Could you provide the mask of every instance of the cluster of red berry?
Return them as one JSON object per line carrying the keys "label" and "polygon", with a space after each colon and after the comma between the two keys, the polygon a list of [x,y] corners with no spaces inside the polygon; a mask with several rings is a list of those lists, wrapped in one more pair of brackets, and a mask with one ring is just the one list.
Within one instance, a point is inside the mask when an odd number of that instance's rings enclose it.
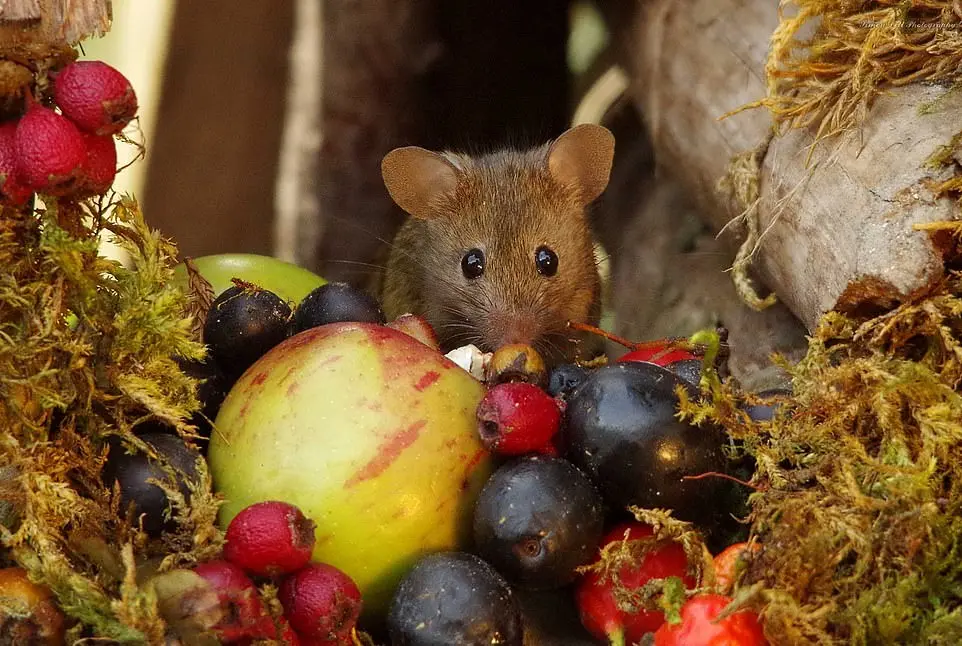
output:
{"label": "cluster of red berry", "polygon": [[[193,569],[215,589],[220,603],[228,610],[213,630],[223,644],[241,644],[260,639],[272,639],[296,646],[335,646],[349,643],[361,610],[361,594],[352,579],[332,565],[310,562],[315,542],[314,523],[295,506],[281,501],[268,501],[250,505],[233,518],[226,531],[223,559],[201,563]],[[283,615],[277,624],[261,600],[254,579],[274,581],[278,586],[278,597],[283,608]]]}
{"label": "cluster of red berry", "polygon": [[0,123],[0,198],[8,204],[23,205],[36,192],[56,196],[80,199],[103,194],[111,187],[116,172],[117,154],[114,135],[120,132],[136,114],[138,105],[135,93],[130,83],[119,71],[101,61],[76,61],[51,74],[52,91],[46,101],[27,93],[26,112],[17,119]]}

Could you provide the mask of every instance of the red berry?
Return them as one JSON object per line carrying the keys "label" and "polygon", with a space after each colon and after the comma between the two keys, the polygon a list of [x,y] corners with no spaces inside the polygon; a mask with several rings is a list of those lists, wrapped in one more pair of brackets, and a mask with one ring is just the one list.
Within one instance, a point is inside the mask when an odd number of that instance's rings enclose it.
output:
{"label": "red berry", "polygon": [[16,120],[0,124],[0,192],[5,200],[15,205],[21,205],[25,203],[33,191],[23,183],[16,169],[16,156],[15,136],[17,125]]}
{"label": "red berry", "polygon": [[713,558],[713,563],[715,570],[715,590],[722,594],[730,594],[736,582],[742,560],[750,559],[752,554],[759,552],[762,547],[757,543],[738,542],[729,546]]}
{"label": "red berry", "polygon": [[700,359],[700,357],[686,350],[672,347],[672,342],[666,339],[661,342],[652,342],[640,348],[630,351],[619,358],[617,362],[632,361],[645,361],[659,365],[664,367],[677,361],[693,359]]}
{"label": "red berry", "polygon": [[[632,614],[619,608],[613,589],[614,582],[610,577],[602,581],[598,573],[590,571],[579,581],[576,591],[576,599],[582,623],[586,629],[599,639],[616,641],[615,636],[621,635],[625,643],[638,643],[645,634],[657,630],[665,621],[664,612],[641,610]],[[650,550],[639,563],[622,565],[618,570],[620,585],[629,590],[639,590],[650,580],[675,576],[681,578],[687,588],[695,587],[695,582],[687,573],[687,560],[683,547],[677,543],[669,543]],[[611,530],[602,541],[602,546],[625,540],[634,541],[651,536],[654,530],[646,524],[631,522],[620,524]]]}
{"label": "red berry", "polygon": [[507,382],[495,385],[488,390],[477,408],[478,428],[480,439],[487,449],[502,455],[516,455],[546,450],[559,427],[561,415],[558,403],[545,392],[533,384],[524,382]]}
{"label": "red berry", "polygon": [[260,576],[274,576],[293,572],[308,564],[315,544],[314,523],[295,506],[281,501],[267,501],[250,505],[237,514],[229,523],[225,536],[224,558],[252,574]]}
{"label": "red berry", "polygon": [[116,175],[117,153],[115,141],[112,135],[95,135],[87,133],[81,133],[84,141],[86,151],[85,158],[78,170],[78,180],[77,191],[82,195],[102,195],[110,188]]}
{"label": "red berry", "polygon": [[86,147],[79,131],[70,120],[39,104],[33,103],[26,113],[18,122],[15,134],[15,144],[17,159],[16,171],[28,187],[55,195],[71,191],[78,169],[86,156]]}
{"label": "red berry", "polygon": [[681,608],[681,622],[677,624],[664,623],[654,634],[654,646],[766,646],[768,643],[756,613],[745,610],[736,612],[721,620],[716,619],[719,613],[733,600],[729,597],[716,594],[701,594],[690,598]]}
{"label": "red berry", "polygon": [[68,65],[55,76],[54,83],[54,98],[61,111],[81,129],[92,134],[103,135],[114,134],[121,131],[135,115],[138,107],[135,93],[130,83],[119,71],[100,61],[77,61]]}
{"label": "red berry", "polygon": [[272,619],[266,612],[253,582],[238,566],[226,561],[217,560],[199,564],[194,568],[195,572],[203,578],[213,587],[225,609],[224,618],[213,629],[222,643],[230,643],[249,638],[270,638],[275,636],[277,631]]}
{"label": "red berry", "polygon": [[362,604],[360,592],[353,580],[338,569],[328,564],[313,563],[286,577],[280,585],[278,596],[284,609],[284,614],[303,641],[320,646],[337,646],[350,642],[350,635],[360,614]]}

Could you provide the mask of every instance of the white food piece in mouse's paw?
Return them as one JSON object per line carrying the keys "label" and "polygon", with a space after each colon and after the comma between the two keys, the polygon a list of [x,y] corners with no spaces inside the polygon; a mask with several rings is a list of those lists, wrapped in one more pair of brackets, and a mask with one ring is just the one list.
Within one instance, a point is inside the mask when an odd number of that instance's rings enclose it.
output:
{"label": "white food piece in mouse's paw", "polygon": [[478,380],[482,380],[485,374],[485,370],[491,359],[493,353],[484,353],[475,345],[469,344],[450,351],[444,356],[469,373]]}

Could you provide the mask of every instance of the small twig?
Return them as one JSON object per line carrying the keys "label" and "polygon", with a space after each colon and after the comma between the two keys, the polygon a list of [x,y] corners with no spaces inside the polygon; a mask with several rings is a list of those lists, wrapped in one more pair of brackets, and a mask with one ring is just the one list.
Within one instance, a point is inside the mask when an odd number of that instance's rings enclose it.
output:
{"label": "small twig", "polygon": [[764,488],[725,473],[717,472],[708,472],[696,475],[683,476],[681,480],[698,480],[710,477],[718,477],[732,481],[754,490],[755,491],[763,491]]}
{"label": "small twig", "polygon": [[579,322],[569,321],[567,324],[569,328],[597,335],[632,350],[653,349],[662,349],[666,352],[675,349],[685,350],[694,353],[701,353],[702,348],[683,337],[679,337],[640,342],[634,342],[589,324]]}

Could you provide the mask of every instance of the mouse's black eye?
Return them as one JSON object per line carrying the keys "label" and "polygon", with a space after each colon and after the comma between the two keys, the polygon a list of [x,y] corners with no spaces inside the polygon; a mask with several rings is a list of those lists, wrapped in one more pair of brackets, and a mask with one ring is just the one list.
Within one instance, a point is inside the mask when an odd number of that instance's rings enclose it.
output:
{"label": "mouse's black eye", "polygon": [[541,246],[535,252],[535,262],[539,275],[550,277],[556,274],[558,267],[558,258],[556,252],[545,246]]}
{"label": "mouse's black eye", "polygon": [[485,259],[484,253],[479,249],[475,248],[470,250],[462,257],[461,264],[461,268],[464,276],[469,279],[477,279],[484,273]]}

